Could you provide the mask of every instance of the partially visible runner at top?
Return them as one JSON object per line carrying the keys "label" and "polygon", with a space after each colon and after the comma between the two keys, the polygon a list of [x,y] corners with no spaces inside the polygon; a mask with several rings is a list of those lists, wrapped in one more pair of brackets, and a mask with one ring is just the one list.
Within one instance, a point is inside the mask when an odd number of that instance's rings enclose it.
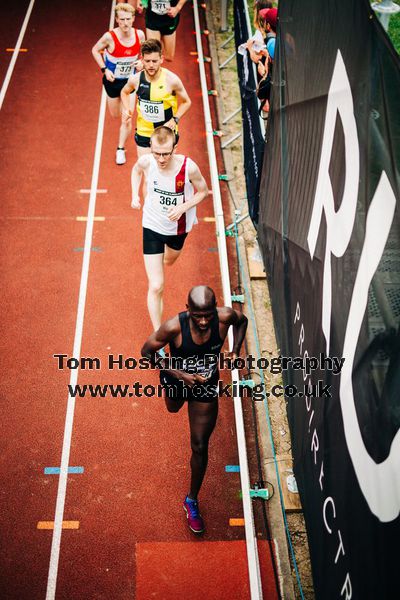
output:
{"label": "partially visible runner at top", "polygon": [[103,74],[103,83],[107,96],[107,102],[110,113],[113,117],[121,119],[116,157],[116,164],[121,165],[126,162],[125,143],[131,132],[132,126],[131,121],[121,118],[121,104],[120,95],[121,90],[127,82],[130,75],[142,69],[142,64],[140,60],[140,46],[145,37],[143,31],[134,28],[135,9],[129,3],[118,3],[115,8],[115,19],[118,26],[104,34],[92,48],[92,53],[95,60]]}
{"label": "partially visible runner at top", "polygon": [[180,18],[180,13],[187,0],[142,0],[141,4],[145,7],[146,38],[160,40],[163,46],[164,56],[167,61],[172,61],[175,55],[176,39],[176,30],[178,26]]}

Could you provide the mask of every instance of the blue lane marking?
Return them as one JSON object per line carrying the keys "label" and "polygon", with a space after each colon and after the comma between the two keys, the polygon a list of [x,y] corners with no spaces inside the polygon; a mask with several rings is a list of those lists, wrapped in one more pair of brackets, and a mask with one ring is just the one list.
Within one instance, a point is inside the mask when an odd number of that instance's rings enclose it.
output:
{"label": "blue lane marking", "polygon": [[[60,474],[60,468],[58,467],[48,467],[44,468],[44,474]],[[76,473],[80,474],[84,472],[84,467],[78,466],[74,466],[76,467],[69,467],[68,469],[68,473]]]}
{"label": "blue lane marking", "polygon": [[238,465],[226,465],[225,467],[225,471],[229,473],[234,472],[240,472],[240,466]]}
{"label": "blue lane marking", "polygon": [[[98,247],[92,246],[90,250],[94,252],[102,252],[102,248],[100,247]],[[72,250],[75,252],[82,252],[84,251],[84,247],[77,247]]]}

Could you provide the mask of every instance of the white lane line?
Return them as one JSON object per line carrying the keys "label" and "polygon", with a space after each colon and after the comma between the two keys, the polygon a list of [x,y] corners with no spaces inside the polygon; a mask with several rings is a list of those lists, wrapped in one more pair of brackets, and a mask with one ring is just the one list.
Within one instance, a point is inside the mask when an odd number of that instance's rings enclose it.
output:
{"label": "white lane line", "polygon": [[13,71],[19,52],[23,39],[28,23],[33,7],[35,0],[31,0],[27,10],[23,24],[15,47],[13,53],[2,87],[0,93],[0,111],[2,106],[8,87]]}
{"label": "white lane line", "polygon": [[[96,199],[104,124],[106,105],[106,95],[103,88],[101,99],[92,175],[84,249],[79,293],[77,315],[73,351],[73,357],[79,360],[80,356],[87,287],[90,259]],[[54,600],[56,589],[62,529],[67,482],[75,404],[75,399],[69,395],[68,397],[61,459],[60,472],[57,495],[51,551],[46,594],[46,600]],[[79,369],[71,370],[70,385],[74,387],[77,383]],[[111,29],[114,22],[114,12],[115,0],[112,3],[109,28]]]}
{"label": "white lane line", "polygon": [[[193,0],[194,17],[200,79],[201,84],[206,138],[213,195],[214,212],[216,220],[218,246],[224,301],[225,306],[232,306],[231,289],[225,230],[224,216],[219,181],[210,107],[207,91],[207,82],[203,58],[202,41],[200,33],[200,24],[197,0]],[[257,543],[251,499],[249,490],[251,486],[250,482],[242,405],[240,395],[234,397],[234,408],[242,494],[248,567],[250,594],[251,600],[262,600],[263,596]],[[236,369],[232,373],[232,382],[237,384],[238,389],[239,374]],[[229,348],[232,349],[233,341],[232,327],[228,332]]]}

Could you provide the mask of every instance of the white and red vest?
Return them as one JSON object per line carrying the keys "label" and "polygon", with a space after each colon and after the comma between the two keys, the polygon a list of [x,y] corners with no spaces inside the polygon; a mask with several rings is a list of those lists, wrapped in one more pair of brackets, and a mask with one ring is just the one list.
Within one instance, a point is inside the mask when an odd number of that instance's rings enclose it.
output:
{"label": "white and red vest", "polygon": [[194,190],[188,176],[190,158],[179,155],[175,157],[183,159],[182,165],[174,177],[169,174],[165,175],[159,169],[156,161],[154,157],[150,155],[150,164],[147,179],[147,194],[144,202],[142,223],[144,227],[150,229],[163,235],[178,235],[190,232],[194,224],[197,223],[196,214],[196,207],[193,207],[184,213],[178,221],[170,221],[168,217],[168,209],[172,206],[177,206],[191,199],[194,194]]}
{"label": "white and red vest", "polygon": [[112,71],[116,79],[127,79],[131,74],[133,72],[134,64],[139,58],[140,54],[140,42],[137,30],[133,29],[135,36],[135,40],[132,46],[124,46],[118,38],[114,30],[109,31],[113,39],[114,43],[114,49],[112,53],[105,49],[104,54],[104,59],[106,68]]}

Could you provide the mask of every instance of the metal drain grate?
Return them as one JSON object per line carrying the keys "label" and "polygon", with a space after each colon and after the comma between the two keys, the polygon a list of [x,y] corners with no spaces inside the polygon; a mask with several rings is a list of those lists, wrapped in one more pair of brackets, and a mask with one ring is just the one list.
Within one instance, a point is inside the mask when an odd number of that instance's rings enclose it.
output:
{"label": "metal drain grate", "polygon": [[396,284],[392,285],[393,286],[386,285],[384,289],[390,305],[392,312],[394,318],[400,318],[400,286]]}

